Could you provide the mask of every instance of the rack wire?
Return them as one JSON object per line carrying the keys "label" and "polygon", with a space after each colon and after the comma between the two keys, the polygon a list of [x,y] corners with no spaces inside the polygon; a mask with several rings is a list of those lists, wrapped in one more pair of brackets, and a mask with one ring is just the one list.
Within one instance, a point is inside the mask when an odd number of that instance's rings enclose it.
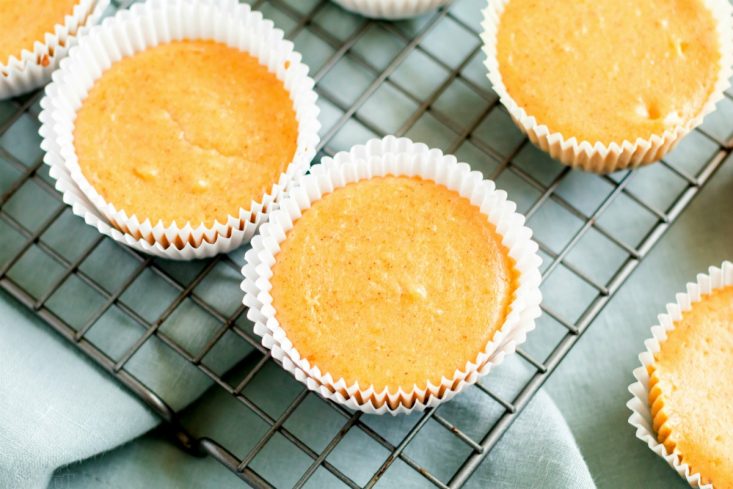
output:
{"label": "rack wire", "polygon": [[[319,92],[323,126],[319,156],[332,154],[368,138],[389,133],[409,136],[457,155],[506,189],[528,218],[544,258],[543,273],[544,315],[524,346],[493,373],[449,403],[423,413],[397,418],[368,416],[322,400],[280,370],[252,332],[238,289],[244,250],[198,263],[172,263],[142,255],[95,233],[63,204],[43,163],[37,132],[41,91],[0,104],[0,286],[148,404],[165,421],[182,447],[194,453],[211,455],[253,487],[304,487],[308,482],[351,488],[412,483],[416,486],[460,487],[471,480],[483,460],[589,325],[733,149],[733,124],[714,114],[663,161],[645,169],[602,176],[573,171],[547,158],[519,133],[487,84],[478,34],[482,0],[463,0],[415,20],[400,22],[370,21],[348,13],[326,0],[258,0],[251,3],[284,30],[311,67]],[[649,201],[645,189],[664,184],[664,196]],[[718,113],[733,113],[733,98],[728,92]],[[117,0],[112,11],[132,3]],[[198,397],[193,409],[183,407]]]}

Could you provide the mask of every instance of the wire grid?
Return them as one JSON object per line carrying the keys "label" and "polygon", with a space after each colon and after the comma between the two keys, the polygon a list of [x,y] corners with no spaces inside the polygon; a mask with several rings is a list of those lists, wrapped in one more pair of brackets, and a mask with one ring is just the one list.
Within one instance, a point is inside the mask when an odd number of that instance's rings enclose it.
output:
{"label": "wire grid", "polygon": [[[415,486],[459,487],[468,481],[514,419],[658,239],[731,152],[733,127],[707,124],[690,135],[665,161],[643,170],[600,176],[572,171],[550,160],[518,133],[486,82],[478,38],[481,1],[463,0],[412,22],[374,22],[346,13],[326,0],[259,0],[251,2],[284,29],[311,66],[321,100],[323,128],[320,155],[329,155],[370,137],[391,133],[410,136],[456,154],[507,190],[534,229],[543,257],[544,315],[525,345],[505,363],[509,382],[491,382],[498,374],[490,375],[450,403],[405,418],[374,418],[319,399],[280,370],[253,334],[237,290],[243,251],[201,262],[180,264],[155,259],[118,245],[84,225],[61,201],[43,164],[36,134],[40,92],[0,104],[0,285],[141,398],[166,421],[182,446],[193,452],[213,456],[249,484],[259,487],[299,487],[326,474],[331,485],[351,488],[401,484],[412,477]],[[182,401],[165,390],[166,377],[155,377],[165,366],[205,380],[186,393],[190,401],[208,387],[196,415],[181,414]],[[227,417],[252,417],[257,427],[230,433],[215,424],[201,428],[196,420]],[[205,401],[221,397],[236,401],[226,416]],[[649,203],[643,189],[665,184],[664,198]],[[263,461],[267,456],[279,459],[277,466],[294,465],[295,475],[284,475]],[[111,321],[117,334],[126,330],[126,341],[109,341]],[[154,342],[157,366],[142,362]],[[728,93],[719,110],[731,112],[733,97]],[[492,416],[471,417],[478,404]],[[82,305],[69,306],[69,297],[81,297]],[[114,10],[132,2],[115,1]],[[435,466],[435,459],[451,463]]]}

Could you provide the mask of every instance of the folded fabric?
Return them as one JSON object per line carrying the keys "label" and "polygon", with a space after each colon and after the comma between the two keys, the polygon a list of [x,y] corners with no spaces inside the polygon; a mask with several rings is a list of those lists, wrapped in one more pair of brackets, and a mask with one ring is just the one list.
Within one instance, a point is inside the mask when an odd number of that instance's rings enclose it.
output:
{"label": "folded fabric", "polygon": [[76,352],[39,320],[24,310],[4,293],[0,293],[0,488],[45,488],[56,467],[102,452],[140,435],[155,426],[160,420],[104,373]]}
{"label": "folded fabric", "polygon": [[[467,488],[570,487],[582,489],[595,487],[586,465],[562,416],[548,395],[540,391],[467,483]],[[49,487],[142,489],[149,487],[179,489],[206,487],[229,488],[244,487],[242,481],[210,458],[197,459],[178,449],[157,431],[104,455],[62,468],[55,474]],[[195,430],[204,432],[215,427],[218,432],[230,433],[229,439],[240,437],[243,446],[257,441],[246,436],[256,428],[253,418],[232,416],[227,398],[211,390],[182,414]],[[441,427],[428,424],[419,437],[405,452],[442,479],[448,479],[466,455],[466,447]],[[367,482],[388,453],[365,437],[345,437],[327,459],[360,484]],[[253,462],[253,468],[280,487],[291,487],[311,461],[282,438],[274,439],[281,452],[267,450]],[[470,389],[456,400],[441,407],[441,414],[449,419],[460,419],[469,430],[484,430],[502,411],[480,394]],[[416,472],[398,459],[380,481],[380,487],[426,487],[430,484]],[[369,426],[397,442],[419,415],[405,417],[367,416],[362,418]],[[500,384],[510,389],[516,381],[517,365],[508,364],[509,368],[498,372],[491,380],[493,385]],[[326,469],[318,469],[310,483],[315,487],[343,487]],[[313,398],[314,409],[329,410],[320,400]],[[328,431],[328,426],[316,426],[314,430]],[[313,418],[303,422],[312,424]]]}
{"label": "folded fabric", "polygon": [[[148,431],[158,423],[156,416],[104,372],[86,359],[36,318],[22,309],[5,294],[0,294],[0,460],[0,488],[11,488],[66,487],[147,487],[178,488],[211,486],[222,487],[241,487],[241,481],[210,458],[197,459],[185,453],[156,433],[80,464],[76,462],[116,447]],[[548,487],[593,487],[591,478],[566,424],[549,397],[540,392],[470,480],[469,487],[529,487],[541,485]],[[472,396],[469,390],[462,401],[446,405],[445,416],[465,417],[476,428],[487,425],[485,417],[497,416],[496,407],[486,403],[484,397]],[[456,447],[424,443],[416,446],[410,455],[441,472],[451,468],[440,466],[446,460],[457,460],[461,454]],[[207,424],[217,421],[206,416],[227,404],[226,396],[206,395],[186,411],[183,416],[199,430],[206,431]],[[424,481],[411,469],[396,463],[388,473],[384,482],[400,480],[411,481],[417,486]],[[245,440],[248,432],[242,418],[226,417],[231,431]],[[265,473],[270,465],[286,473],[289,467],[276,455],[257,462]],[[372,420],[384,429],[398,431],[403,423],[389,416]],[[491,383],[501,384],[503,375],[511,376],[511,367],[505,373],[497,372]],[[341,456],[347,459],[360,449],[355,445],[344,452]],[[181,388],[180,392],[190,395],[194,390]],[[53,471],[66,465],[59,471],[51,478]],[[183,393],[178,403],[185,404]]]}

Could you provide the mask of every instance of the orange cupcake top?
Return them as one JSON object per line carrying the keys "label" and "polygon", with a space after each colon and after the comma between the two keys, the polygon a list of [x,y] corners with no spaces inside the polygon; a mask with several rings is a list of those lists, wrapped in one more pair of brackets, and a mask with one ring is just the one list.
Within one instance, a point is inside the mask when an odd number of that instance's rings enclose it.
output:
{"label": "orange cupcake top", "polygon": [[240,208],[248,209],[253,201],[260,201],[293,159],[297,144],[298,126],[292,102],[282,82],[255,58],[249,54],[213,41],[180,41],[154,47],[117,62],[96,81],[78,112],[74,132],[74,144],[82,173],[106,201],[142,221],[149,218],[154,224],[161,220],[167,225],[174,221],[181,227],[188,221],[194,226],[202,223],[225,222],[227,215],[238,215]]}
{"label": "orange cupcake top", "polygon": [[337,380],[342,377],[350,384],[357,382],[363,388],[373,385],[379,392],[385,387],[395,393],[399,387],[410,390],[416,385],[425,387],[428,380],[437,386],[443,376],[450,378],[478,356],[504,322],[517,285],[514,264],[495,229],[484,214],[459,194],[433,182],[415,178],[389,176],[357,182],[338,189],[315,202],[295,223],[280,246],[273,269],[271,294],[278,321],[296,350],[324,373],[329,373]]}
{"label": "orange cupcake top", "polygon": [[700,473],[705,483],[713,483],[716,488],[733,487],[733,426],[730,422],[733,418],[733,384],[730,379],[733,374],[733,285],[713,292],[692,305],[692,309],[683,313],[682,318],[661,344],[661,349],[654,357],[654,363],[650,368],[649,402],[652,408],[653,424],[659,440],[670,453],[677,452],[685,463],[689,464],[693,473]]}
{"label": "orange cupcake top", "polygon": [[649,137],[684,123],[697,116],[711,95],[717,80],[721,59],[715,19],[703,0],[562,0],[550,2],[542,0],[509,0],[500,18],[497,36],[498,67],[507,91],[520,107],[554,132],[560,132],[564,137],[606,144]]}
{"label": "orange cupcake top", "polygon": [[0,63],[6,63],[12,55],[19,59],[23,49],[33,52],[35,41],[45,42],[45,34],[54,32],[55,25],[64,24],[66,15],[71,15],[79,0],[0,0]]}

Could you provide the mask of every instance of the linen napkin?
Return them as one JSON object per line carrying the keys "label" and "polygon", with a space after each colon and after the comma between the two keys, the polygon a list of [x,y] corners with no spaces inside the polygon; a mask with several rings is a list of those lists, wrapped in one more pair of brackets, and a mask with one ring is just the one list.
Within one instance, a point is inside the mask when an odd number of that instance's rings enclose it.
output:
{"label": "linen napkin", "polygon": [[[183,452],[157,432],[81,464],[76,462],[109,450],[147,432],[158,423],[157,417],[103,371],[77,353],[61,338],[6,295],[0,293],[0,488],[82,487],[113,488],[161,487],[242,487],[242,482],[210,458],[198,459]],[[592,480],[564,419],[548,396],[540,392],[469,481],[468,487],[593,487]],[[484,417],[496,415],[478,395],[453,405],[453,412],[446,408],[446,416],[467,416],[479,427]],[[428,465],[459,456],[457,446],[438,446],[422,443],[424,453],[410,453]],[[384,488],[404,481],[418,488],[423,482],[410,468],[397,466],[388,473]],[[203,428],[208,419],[196,419],[196,408],[205,408],[211,413],[211,402],[227,403],[222,397],[215,395],[191,406],[184,415]],[[272,453],[261,464],[274,466],[287,473],[286,454]],[[399,433],[400,418],[376,417],[374,421],[389,431],[392,424]],[[229,428],[238,430],[234,420]],[[327,480],[327,473],[316,475]],[[248,437],[245,430],[239,436]]]}

